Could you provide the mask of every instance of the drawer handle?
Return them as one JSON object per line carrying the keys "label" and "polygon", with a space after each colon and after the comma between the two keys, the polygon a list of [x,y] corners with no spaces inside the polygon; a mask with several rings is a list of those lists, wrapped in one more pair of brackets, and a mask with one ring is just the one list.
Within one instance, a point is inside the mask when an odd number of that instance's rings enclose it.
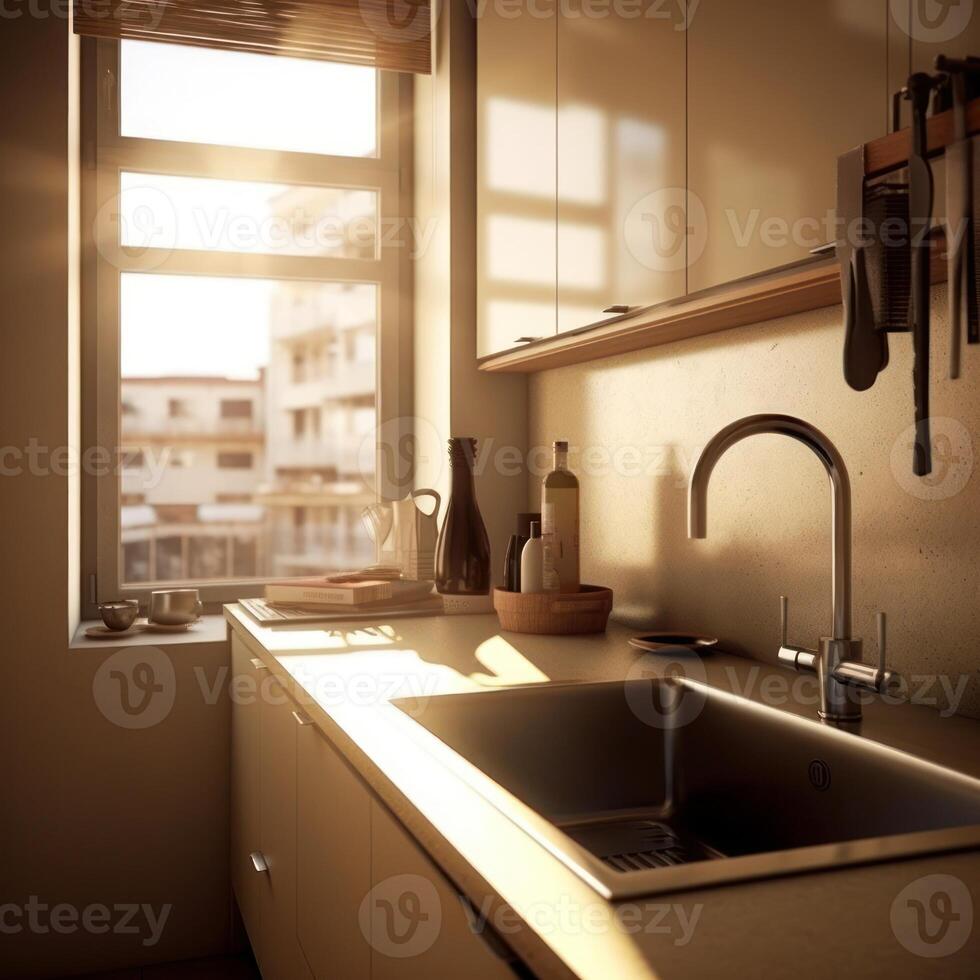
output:
{"label": "drawer handle", "polygon": [[309,726],[313,724],[312,719],[305,715],[300,713],[296,710],[292,710],[291,713],[297,724],[303,727]]}
{"label": "drawer handle", "polygon": [[262,670],[266,670],[269,668],[258,658],[251,658],[250,663],[253,669],[257,671]]}
{"label": "drawer handle", "polygon": [[513,342],[516,344],[526,344],[535,342],[540,340],[544,338],[536,336],[523,336],[516,338]]}
{"label": "drawer handle", "polygon": [[626,314],[630,312],[631,308],[629,305],[621,304],[615,304],[608,307],[602,311],[603,313],[620,314]]}
{"label": "drawer handle", "polygon": [[265,858],[261,851],[255,851],[250,853],[250,859],[256,872],[261,873],[267,873],[269,869]]}

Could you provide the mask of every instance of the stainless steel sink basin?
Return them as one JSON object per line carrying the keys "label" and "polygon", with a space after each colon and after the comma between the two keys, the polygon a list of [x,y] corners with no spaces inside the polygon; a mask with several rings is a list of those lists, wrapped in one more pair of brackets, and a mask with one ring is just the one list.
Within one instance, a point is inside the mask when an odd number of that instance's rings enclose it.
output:
{"label": "stainless steel sink basin", "polygon": [[617,899],[733,881],[980,846],[980,781],[861,738],[688,680],[640,680],[624,682],[540,686],[394,702],[431,734],[421,734],[432,752],[607,898]]}

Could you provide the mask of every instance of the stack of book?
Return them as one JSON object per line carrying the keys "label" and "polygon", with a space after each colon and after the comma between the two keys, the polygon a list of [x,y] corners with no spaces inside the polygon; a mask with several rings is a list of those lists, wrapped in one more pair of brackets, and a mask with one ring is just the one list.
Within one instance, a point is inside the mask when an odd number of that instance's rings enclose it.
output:
{"label": "stack of book", "polygon": [[365,577],[359,574],[347,576],[329,576],[287,579],[269,583],[266,587],[264,600],[258,599],[243,603],[260,622],[343,619],[383,614],[416,615],[443,611],[442,597],[433,592],[433,581],[409,581]]}

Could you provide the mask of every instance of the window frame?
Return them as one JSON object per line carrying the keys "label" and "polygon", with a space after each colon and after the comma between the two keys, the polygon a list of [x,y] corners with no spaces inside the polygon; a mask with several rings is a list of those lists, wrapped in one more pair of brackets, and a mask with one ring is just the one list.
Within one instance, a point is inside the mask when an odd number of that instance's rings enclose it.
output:
{"label": "window frame", "polygon": [[[120,287],[122,273],[146,271],[163,274],[374,283],[377,289],[376,418],[379,432],[391,443],[411,429],[412,392],[411,377],[413,276],[403,217],[412,215],[412,75],[378,70],[377,99],[377,154],[373,157],[346,157],[123,137],[120,133],[119,94],[120,41],[86,38],[82,42],[82,228],[92,231],[82,242],[82,438],[85,449],[107,448],[114,465],[82,472],[82,604],[85,617],[97,616],[96,604],[116,598],[135,598],[147,603],[151,590],[176,584],[199,589],[207,610],[216,611],[223,603],[263,594],[266,578],[124,584],[122,574],[121,521],[121,466],[115,465],[121,445]],[[379,244],[375,260],[182,250],[127,255],[119,245],[116,226],[105,218],[118,198],[122,171],[290,184],[371,189],[378,194]],[[376,495],[381,498],[410,489],[411,475],[392,488],[381,468],[385,447],[376,446]]]}

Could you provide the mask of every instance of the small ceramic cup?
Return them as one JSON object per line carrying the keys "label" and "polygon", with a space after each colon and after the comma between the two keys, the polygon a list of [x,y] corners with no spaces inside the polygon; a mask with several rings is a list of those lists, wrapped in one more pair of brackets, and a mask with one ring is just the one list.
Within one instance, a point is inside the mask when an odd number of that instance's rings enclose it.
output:
{"label": "small ceramic cup", "polygon": [[186,589],[155,590],[151,594],[148,618],[151,623],[167,626],[177,626],[191,624],[199,618],[203,610],[197,589]]}
{"label": "small ceramic cup", "polygon": [[124,631],[130,628],[136,620],[139,610],[138,599],[118,599],[99,604],[98,609],[103,622],[108,629],[115,631]]}

